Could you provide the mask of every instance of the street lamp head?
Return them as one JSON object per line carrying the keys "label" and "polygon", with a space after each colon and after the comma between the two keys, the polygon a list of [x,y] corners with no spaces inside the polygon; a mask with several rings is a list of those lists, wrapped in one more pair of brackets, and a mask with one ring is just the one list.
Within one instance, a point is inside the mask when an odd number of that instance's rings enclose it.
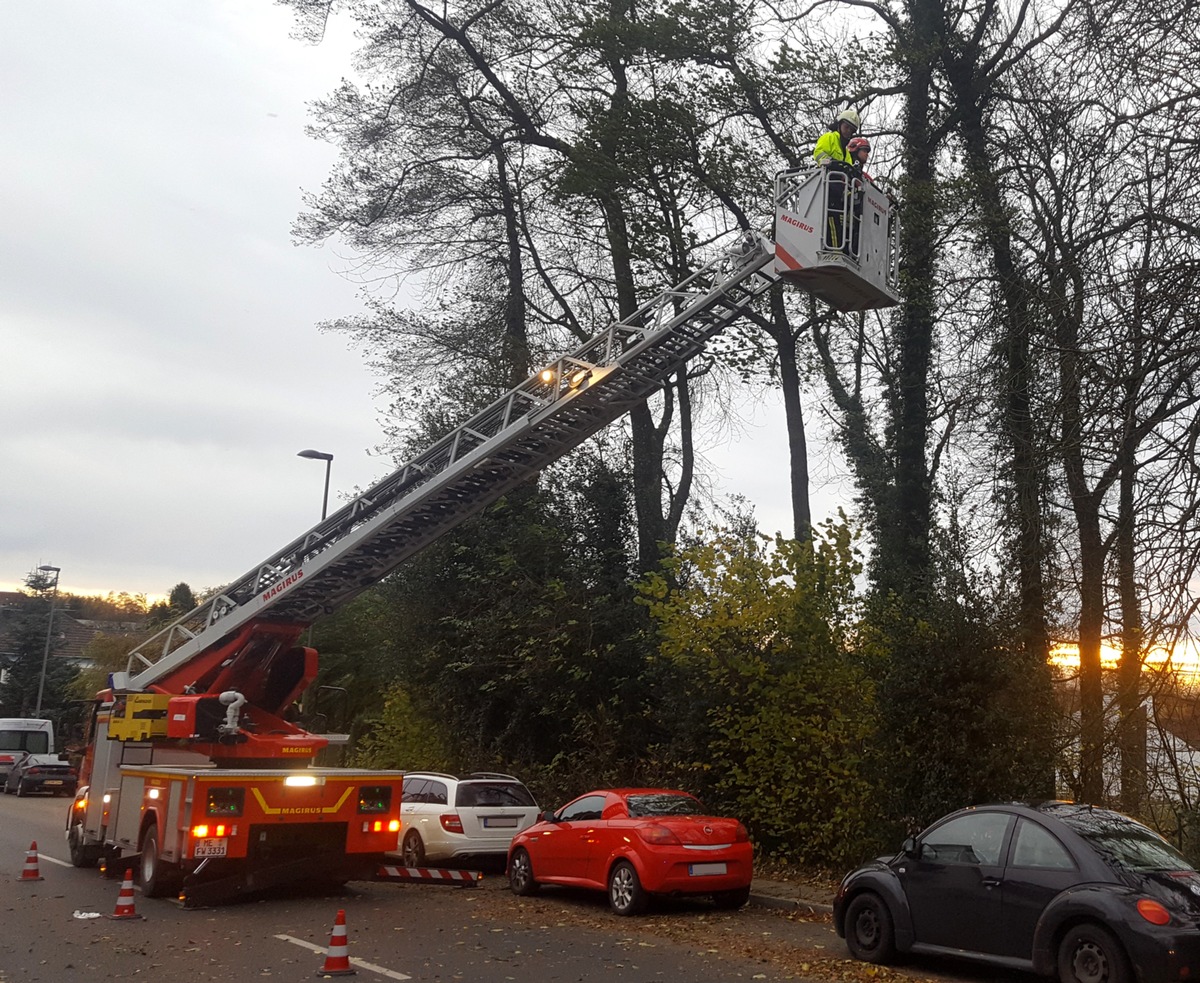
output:
{"label": "street lamp head", "polygon": [[331,454],[311,449],[306,449],[298,452],[297,456],[308,459],[320,460],[328,462],[333,460],[333,455]]}

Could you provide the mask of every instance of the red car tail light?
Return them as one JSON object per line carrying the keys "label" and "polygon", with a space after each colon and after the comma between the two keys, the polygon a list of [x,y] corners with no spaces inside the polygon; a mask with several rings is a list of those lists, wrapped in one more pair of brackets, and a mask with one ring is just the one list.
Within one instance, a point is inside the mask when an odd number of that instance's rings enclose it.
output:
{"label": "red car tail light", "polygon": [[463,833],[463,825],[460,816],[454,812],[447,814],[442,814],[439,818],[443,829],[452,833]]}
{"label": "red car tail light", "polygon": [[1165,925],[1169,923],[1171,916],[1165,907],[1157,901],[1151,899],[1143,898],[1137,901],[1136,906],[1139,913],[1146,921],[1156,925]]}
{"label": "red car tail light", "polygon": [[736,827],[734,840],[737,842],[747,842],[750,838],[747,828],[740,822],[738,822]]}
{"label": "red car tail light", "polygon": [[655,824],[637,827],[637,834],[647,843],[658,845],[679,845],[680,841],[676,834],[667,827]]}

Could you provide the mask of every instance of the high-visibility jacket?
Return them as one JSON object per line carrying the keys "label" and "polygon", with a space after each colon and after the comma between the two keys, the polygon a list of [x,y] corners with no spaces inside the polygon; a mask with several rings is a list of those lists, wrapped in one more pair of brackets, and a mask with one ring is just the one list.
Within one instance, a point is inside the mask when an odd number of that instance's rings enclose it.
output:
{"label": "high-visibility jacket", "polygon": [[820,136],[813,151],[813,158],[817,164],[823,164],[834,161],[852,165],[854,161],[849,153],[842,144],[841,135],[837,129],[827,131]]}

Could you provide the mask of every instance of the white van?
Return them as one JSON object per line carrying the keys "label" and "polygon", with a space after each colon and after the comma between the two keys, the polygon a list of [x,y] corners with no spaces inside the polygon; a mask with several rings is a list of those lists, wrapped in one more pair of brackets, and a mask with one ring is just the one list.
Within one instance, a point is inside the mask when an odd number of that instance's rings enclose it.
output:
{"label": "white van", "polygon": [[53,724],[50,720],[23,718],[0,718],[0,783],[6,778],[14,763],[26,753],[49,754],[54,752]]}

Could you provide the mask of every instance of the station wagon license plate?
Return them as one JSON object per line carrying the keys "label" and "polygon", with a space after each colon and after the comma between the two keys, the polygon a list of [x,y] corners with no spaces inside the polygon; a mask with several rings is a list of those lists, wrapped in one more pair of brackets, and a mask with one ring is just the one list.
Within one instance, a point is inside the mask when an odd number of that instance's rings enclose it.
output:
{"label": "station wagon license plate", "polygon": [[689,876],[723,875],[727,873],[727,864],[723,862],[717,863],[698,863],[689,865]]}
{"label": "station wagon license plate", "polygon": [[198,840],[195,844],[193,851],[193,857],[222,857],[227,855],[228,838],[207,838]]}
{"label": "station wagon license plate", "polygon": [[63,781],[60,779],[51,779],[49,780],[45,780],[42,784],[53,786],[62,785]]}
{"label": "station wagon license plate", "polygon": [[483,824],[485,828],[514,828],[518,825],[518,821],[517,817],[505,816],[500,817],[484,817]]}

